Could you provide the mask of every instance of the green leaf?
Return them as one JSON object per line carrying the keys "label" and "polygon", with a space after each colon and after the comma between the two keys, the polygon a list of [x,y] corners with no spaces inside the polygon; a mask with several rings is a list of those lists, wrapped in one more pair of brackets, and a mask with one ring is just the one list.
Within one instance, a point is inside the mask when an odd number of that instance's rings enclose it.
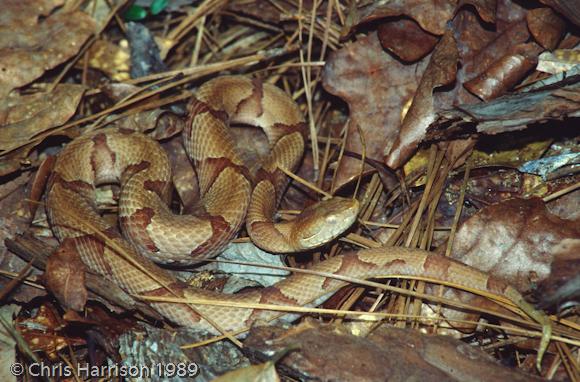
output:
{"label": "green leaf", "polygon": [[153,0],[150,7],[150,11],[152,15],[156,15],[163,11],[166,7],[168,2],[168,0]]}
{"label": "green leaf", "polygon": [[143,20],[147,15],[147,11],[143,7],[135,5],[133,5],[123,14],[123,18],[128,21],[136,21]]}

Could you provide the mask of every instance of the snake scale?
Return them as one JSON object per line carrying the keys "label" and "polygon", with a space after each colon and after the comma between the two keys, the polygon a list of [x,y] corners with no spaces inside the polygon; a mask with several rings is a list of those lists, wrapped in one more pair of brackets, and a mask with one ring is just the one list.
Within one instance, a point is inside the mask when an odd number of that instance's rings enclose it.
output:
{"label": "snake scale", "polygon": [[[223,76],[210,81],[200,87],[190,104],[188,121],[183,133],[184,146],[197,171],[201,199],[194,215],[175,215],[167,206],[171,177],[168,157],[157,143],[141,133],[115,128],[109,128],[85,134],[70,142],[59,154],[49,183],[47,210],[52,229],[59,240],[75,250],[90,271],[101,275],[135,296],[198,299],[226,302],[225,306],[202,304],[194,306],[177,302],[151,302],[151,306],[169,320],[179,325],[202,329],[213,333],[238,331],[258,321],[272,321],[289,313],[233,306],[226,303],[272,304],[288,306],[315,306],[347,283],[333,278],[299,273],[265,289],[232,295],[226,295],[187,286],[153,262],[177,265],[193,264],[216,255],[238,232],[245,222],[247,232],[255,244],[271,253],[295,252],[317,247],[335,239],[357,219],[358,203],[351,199],[333,198],[313,205],[292,221],[279,223],[274,220],[277,207],[289,179],[279,168],[295,171],[305,150],[305,122],[297,105],[281,89],[240,76]],[[425,277],[506,297],[543,326],[544,334],[538,357],[546,350],[551,330],[548,318],[527,303],[515,289],[504,282],[461,263],[422,250],[390,247],[350,252],[313,265],[312,270],[362,279],[393,276]],[[271,153],[260,166],[252,169],[241,160],[229,129],[229,123],[252,124],[263,129],[271,147]],[[100,216],[95,203],[95,187],[108,183],[120,183],[119,220],[124,236]]]}

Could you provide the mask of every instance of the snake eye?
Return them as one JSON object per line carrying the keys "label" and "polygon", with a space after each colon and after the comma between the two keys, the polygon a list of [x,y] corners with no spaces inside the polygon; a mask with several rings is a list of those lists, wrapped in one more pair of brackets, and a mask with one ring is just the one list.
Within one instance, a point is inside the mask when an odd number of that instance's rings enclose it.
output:
{"label": "snake eye", "polygon": [[331,224],[332,225],[336,223],[337,221],[337,217],[333,215],[329,216],[326,216],[325,219],[327,224]]}

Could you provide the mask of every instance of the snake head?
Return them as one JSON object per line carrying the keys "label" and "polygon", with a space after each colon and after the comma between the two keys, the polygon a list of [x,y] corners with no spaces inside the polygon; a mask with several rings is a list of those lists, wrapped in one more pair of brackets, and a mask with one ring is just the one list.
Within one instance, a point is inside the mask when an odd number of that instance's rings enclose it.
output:
{"label": "snake head", "polygon": [[327,243],[333,240],[345,232],[356,220],[359,210],[359,204],[357,200],[339,197],[335,197],[331,199],[324,200],[306,208],[295,220],[296,226],[294,233],[294,242],[301,247],[296,250],[304,250],[318,247]]}

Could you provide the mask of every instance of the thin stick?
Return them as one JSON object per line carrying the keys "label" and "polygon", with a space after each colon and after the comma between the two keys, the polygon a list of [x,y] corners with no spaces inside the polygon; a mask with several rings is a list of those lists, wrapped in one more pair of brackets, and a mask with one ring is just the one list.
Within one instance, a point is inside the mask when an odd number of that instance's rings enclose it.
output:
{"label": "thin stick", "polygon": [[580,188],[580,182],[579,182],[570,186],[544,197],[543,200],[546,203],[550,202],[560,197],[577,189]]}
{"label": "thin stick", "polygon": [[334,196],[333,195],[319,188],[313,184],[302,178],[296,175],[288,170],[284,168],[279,166],[278,168],[283,172],[294,180],[317,192],[321,194],[326,198],[331,198]]}
{"label": "thin stick", "polygon": [[[374,222],[372,221],[359,219],[359,223],[365,225],[383,228],[396,229],[397,229],[401,226],[398,224],[394,224],[382,223]],[[436,231],[450,231],[452,227],[443,227],[437,226],[433,228]]]}
{"label": "thin stick", "polygon": [[204,15],[198,22],[199,26],[198,27],[198,34],[197,34],[195,43],[194,48],[190,62],[190,66],[193,67],[197,66],[200,51],[204,33],[205,30],[204,25],[205,27],[206,16]]}

